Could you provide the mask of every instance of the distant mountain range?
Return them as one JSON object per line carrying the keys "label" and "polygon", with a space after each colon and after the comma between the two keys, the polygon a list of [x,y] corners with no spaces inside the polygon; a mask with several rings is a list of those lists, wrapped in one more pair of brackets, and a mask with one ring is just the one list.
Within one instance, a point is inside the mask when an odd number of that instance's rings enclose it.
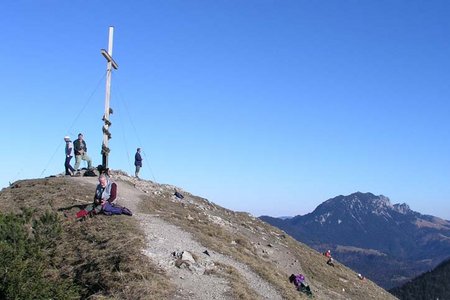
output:
{"label": "distant mountain range", "polygon": [[389,291],[401,300],[408,300],[445,299],[450,299],[450,259],[448,259],[429,272],[423,274],[400,287],[395,288]]}
{"label": "distant mountain range", "polygon": [[269,216],[262,216],[261,219],[283,230],[298,240],[322,252],[328,249],[332,249],[333,257],[379,284],[387,289],[400,285],[424,272],[428,271],[450,256],[450,222],[430,215],[423,215],[410,209],[407,204],[391,204],[389,198],[368,193],[359,192],[346,196],[339,196],[328,200],[318,206],[312,213],[287,219],[274,218]]}

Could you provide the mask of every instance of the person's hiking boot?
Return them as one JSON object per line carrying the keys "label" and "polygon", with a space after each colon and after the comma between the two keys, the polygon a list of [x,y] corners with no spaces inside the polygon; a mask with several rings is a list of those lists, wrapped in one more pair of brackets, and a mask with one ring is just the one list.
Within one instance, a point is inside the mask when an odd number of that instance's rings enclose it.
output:
{"label": "person's hiking boot", "polygon": [[129,215],[127,216],[132,216],[132,213],[128,208],[124,207],[122,209],[122,214]]}

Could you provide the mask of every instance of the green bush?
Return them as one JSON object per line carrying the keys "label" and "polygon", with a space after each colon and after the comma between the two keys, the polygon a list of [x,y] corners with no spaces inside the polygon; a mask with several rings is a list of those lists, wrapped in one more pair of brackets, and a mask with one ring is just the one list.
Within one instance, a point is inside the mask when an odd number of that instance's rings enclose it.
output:
{"label": "green bush", "polygon": [[33,214],[30,210],[18,215],[0,215],[0,299],[79,299],[79,289],[68,279],[64,279],[56,276],[51,263],[56,243],[61,233],[61,227],[57,215],[48,212],[41,216],[37,219],[33,219]]}

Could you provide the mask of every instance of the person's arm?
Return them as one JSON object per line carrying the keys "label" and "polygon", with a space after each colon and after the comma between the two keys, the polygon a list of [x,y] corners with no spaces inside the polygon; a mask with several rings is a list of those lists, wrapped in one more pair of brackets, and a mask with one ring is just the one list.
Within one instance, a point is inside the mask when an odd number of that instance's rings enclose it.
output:
{"label": "person's arm", "polygon": [[78,140],[76,140],[73,142],[74,154],[77,155],[78,155],[79,145],[78,147],[79,143]]}
{"label": "person's arm", "polygon": [[94,204],[97,205],[101,204],[102,201],[101,197],[102,196],[97,194],[97,189],[94,195]]}
{"label": "person's arm", "polygon": [[116,183],[112,183],[111,186],[110,196],[108,200],[109,203],[113,203],[114,200],[115,202],[117,195],[117,187]]}

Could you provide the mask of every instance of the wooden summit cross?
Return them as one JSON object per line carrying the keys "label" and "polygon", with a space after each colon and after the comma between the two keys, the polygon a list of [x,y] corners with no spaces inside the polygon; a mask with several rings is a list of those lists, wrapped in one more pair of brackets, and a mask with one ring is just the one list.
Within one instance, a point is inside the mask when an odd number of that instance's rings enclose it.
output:
{"label": "wooden summit cross", "polygon": [[102,165],[105,169],[108,168],[108,157],[110,150],[108,146],[109,139],[111,138],[111,133],[109,132],[109,128],[111,125],[109,118],[113,112],[110,106],[110,94],[111,80],[112,68],[117,70],[118,66],[112,57],[113,51],[113,39],[114,27],[110,26],[109,29],[109,36],[108,51],[101,49],[102,55],[106,58],[107,62],[106,84],[105,107],[105,112],[103,117],[104,125],[102,128],[103,134],[103,138],[101,154],[102,154]]}

